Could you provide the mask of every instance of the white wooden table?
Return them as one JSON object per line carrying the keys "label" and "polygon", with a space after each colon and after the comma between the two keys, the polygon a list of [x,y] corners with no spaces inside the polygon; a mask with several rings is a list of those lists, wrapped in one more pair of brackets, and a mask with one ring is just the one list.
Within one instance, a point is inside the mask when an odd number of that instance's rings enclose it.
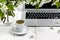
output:
{"label": "white wooden table", "polygon": [[11,27],[9,26],[0,26],[0,40],[60,40],[60,34],[56,33],[58,32],[56,31],[60,29],[59,27],[54,27],[54,30],[52,30],[48,27],[27,27],[29,28],[29,32],[24,36],[15,36],[13,35],[9,32]]}

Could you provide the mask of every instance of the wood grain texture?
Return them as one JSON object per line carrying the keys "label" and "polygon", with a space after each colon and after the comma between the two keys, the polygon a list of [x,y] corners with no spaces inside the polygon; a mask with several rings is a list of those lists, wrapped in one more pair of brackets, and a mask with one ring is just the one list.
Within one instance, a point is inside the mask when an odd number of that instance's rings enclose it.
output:
{"label": "wood grain texture", "polygon": [[37,27],[37,40],[60,40],[59,38],[60,38],[59,34],[57,32],[58,28],[57,27],[53,29],[55,30],[52,30],[48,27]]}

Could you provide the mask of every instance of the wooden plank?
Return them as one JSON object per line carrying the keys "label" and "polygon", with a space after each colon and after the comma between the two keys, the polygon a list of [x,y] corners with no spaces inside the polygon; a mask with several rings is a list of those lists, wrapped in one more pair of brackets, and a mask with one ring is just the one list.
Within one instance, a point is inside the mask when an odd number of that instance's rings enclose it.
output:
{"label": "wooden plank", "polygon": [[[60,40],[59,37],[60,39],[60,35],[56,32],[57,30],[55,27],[54,30],[52,30],[48,27],[38,27],[36,28],[37,34],[37,40]],[[56,29],[56,30],[55,31],[55,29]]]}
{"label": "wooden plank", "polygon": [[9,29],[11,28],[7,27],[0,27],[0,40],[35,40],[35,27],[29,27],[29,29],[28,33],[24,36],[14,36],[14,35],[9,33]]}

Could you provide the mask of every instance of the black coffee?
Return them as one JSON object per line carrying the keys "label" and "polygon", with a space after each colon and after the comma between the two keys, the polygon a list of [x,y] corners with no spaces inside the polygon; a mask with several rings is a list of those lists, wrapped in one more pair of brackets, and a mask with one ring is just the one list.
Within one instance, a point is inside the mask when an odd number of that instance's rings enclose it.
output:
{"label": "black coffee", "polygon": [[16,23],[21,24],[25,23],[24,22],[23,20],[17,20]]}

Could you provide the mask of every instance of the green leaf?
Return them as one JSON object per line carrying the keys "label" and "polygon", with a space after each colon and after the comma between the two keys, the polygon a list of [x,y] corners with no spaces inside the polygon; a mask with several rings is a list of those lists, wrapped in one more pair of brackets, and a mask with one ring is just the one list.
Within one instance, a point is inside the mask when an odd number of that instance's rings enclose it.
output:
{"label": "green leaf", "polygon": [[60,7],[60,2],[56,2],[57,9],[58,8]]}
{"label": "green leaf", "polygon": [[15,7],[17,7],[18,2],[17,0],[14,4]]}
{"label": "green leaf", "polygon": [[54,3],[56,0],[53,0]]}
{"label": "green leaf", "polygon": [[12,15],[11,12],[12,11],[7,11],[7,13],[10,17]]}
{"label": "green leaf", "polygon": [[36,9],[39,9],[39,4],[38,2],[35,6]]}
{"label": "green leaf", "polygon": [[25,0],[20,0],[18,1],[23,2]]}
{"label": "green leaf", "polygon": [[0,2],[4,3],[6,0],[0,0]]}
{"label": "green leaf", "polygon": [[12,3],[9,3],[6,5],[9,10],[14,10],[14,7]]}
{"label": "green leaf", "polygon": [[12,17],[16,16],[14,15],[16,14],[12,13]]}
{"label": "green leaf", "polygon": [[0,5],[0,8],[4,7],[2,6],[4,5]]}
{"label": "green leaf", "polygon": [[32,0],[30,1],[34,3],[34,2],[38,0]]}
{"label": "green leaf", "polygon": [[9,16],[13,16],[14,18],[15,15],[13,11],[8,10],[7,13]]}
{"label": "green leaf", "polygon": [[40,3],[41,3],[42,0],[40,0],[39,4]]}
{"label": "green leaf", "polygon": [[4,17],[4,13],[0,10],[0,18],[3,18]]}

